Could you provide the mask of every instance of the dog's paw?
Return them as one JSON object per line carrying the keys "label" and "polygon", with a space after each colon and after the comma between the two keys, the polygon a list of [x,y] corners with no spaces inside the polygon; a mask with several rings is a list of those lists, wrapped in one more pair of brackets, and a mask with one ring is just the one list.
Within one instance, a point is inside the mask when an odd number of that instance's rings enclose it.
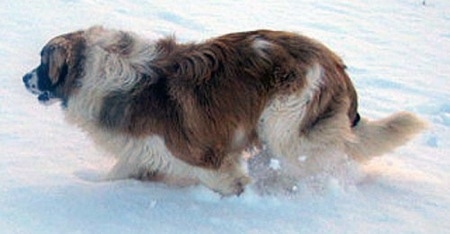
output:
{"label": "dog's paw", "polygon": [[234,195],[238,196],[242,194],[244,192],[246,185],[250,183],[251,179],[247,176],[240,176],[242,177],[235,178],[228,180],[221,181],[221,183],[217,185],[220,185],[214,189],[213,190],[217,192],[223,196],[224,197],[232,196]]}

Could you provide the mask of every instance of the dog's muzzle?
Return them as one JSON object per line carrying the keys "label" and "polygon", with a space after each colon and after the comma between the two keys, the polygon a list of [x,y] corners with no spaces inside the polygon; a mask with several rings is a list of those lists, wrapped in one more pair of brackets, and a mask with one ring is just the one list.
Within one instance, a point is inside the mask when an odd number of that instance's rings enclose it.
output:
{"label": "dog's muzzle", "polygon": [[46,105],[50,105],[56,101],[56,98],[51,91],[43,91],[39,90],[38,83],[38,77],[35,70],[33,70],[25,75],[24,77],[23,75],[23,81],[25,86],[28,91],[35,95],[38,95],[38,101],[42,104]]}
{"label": "dog's muzzle", "polygon": [[38,95],[42,93],[43,92],[38,89],[38,78],[36,72],[33,70],[32,72],[28,73],[23,77],[23,81],[25,86],[27,89],[27,90],[36,95]]}

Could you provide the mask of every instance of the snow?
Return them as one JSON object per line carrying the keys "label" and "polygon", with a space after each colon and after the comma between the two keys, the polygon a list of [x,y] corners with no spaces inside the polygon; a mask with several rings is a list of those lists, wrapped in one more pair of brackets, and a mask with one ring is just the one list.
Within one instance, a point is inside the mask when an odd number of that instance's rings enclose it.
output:
{"label": "snow", "polygon": [[[0,63],[2,67],[0,93],[0,231],[4,233],[450,233],[450,193],[450,2],[446,0],[423,0],[323,1],[210,1],[74,0],[22,1],[0,1],[0,33]],[[239,197],[224,198],[202,186],[178,187],[162,184],[129,180],[109,182],[100,180],[113,162],[102,154],[80,130],[67,124],[58,105],[47,107],[39,105],[35,97],[26,92],[20,77],[39,63],[39,50],[50,38],[62,33],[85,28],[92,25],[104,25],[108,27],[130,30],[150,38],[174,34],[182,41],[197,41],[229,32],[265,28],[300,32],[320,40],[342,56],[349,68],[349,72],[359,93],[361,115],[371,118],[378,118],[399,110],[415,112],[430,123],[429,130],[394,152],[360,166],[350,165],[347,171],[334,171],[330,174],[295,184],[290,192],[280,192],[277,183],[284,178],[276,178],[280,163],[272,160],[274,171],[254,173],[256,181]],[[259,189],[260,184],[270,189],[264,195]]]}

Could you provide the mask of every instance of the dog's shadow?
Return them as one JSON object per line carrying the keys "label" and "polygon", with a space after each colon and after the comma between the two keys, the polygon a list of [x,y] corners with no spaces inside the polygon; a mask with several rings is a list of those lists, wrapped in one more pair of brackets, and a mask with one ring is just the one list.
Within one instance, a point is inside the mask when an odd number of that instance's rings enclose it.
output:
{"label": "dog's shadow", "polygon": [[103,182],[108,181],[107,176],[107,172],[101,170],[91,169],[84,169],[73,172],[74,176],[83,181],[90,182],[94,182],[98,183],[99,182]]}

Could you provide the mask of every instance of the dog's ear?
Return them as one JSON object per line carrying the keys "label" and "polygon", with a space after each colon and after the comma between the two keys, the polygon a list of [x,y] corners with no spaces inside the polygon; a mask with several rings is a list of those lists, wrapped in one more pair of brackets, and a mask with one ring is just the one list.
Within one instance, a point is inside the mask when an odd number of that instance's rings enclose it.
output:
{"label": "dog's ear", "polygon": [[65,48],[61,46],[55,45],[50,48],[51,52],[50,50],[48,61],[49,74],[48,74],[52,84],[56,84],[59,80],[61,78],[61,74],[65,73],[67,68],[67,53]]}

